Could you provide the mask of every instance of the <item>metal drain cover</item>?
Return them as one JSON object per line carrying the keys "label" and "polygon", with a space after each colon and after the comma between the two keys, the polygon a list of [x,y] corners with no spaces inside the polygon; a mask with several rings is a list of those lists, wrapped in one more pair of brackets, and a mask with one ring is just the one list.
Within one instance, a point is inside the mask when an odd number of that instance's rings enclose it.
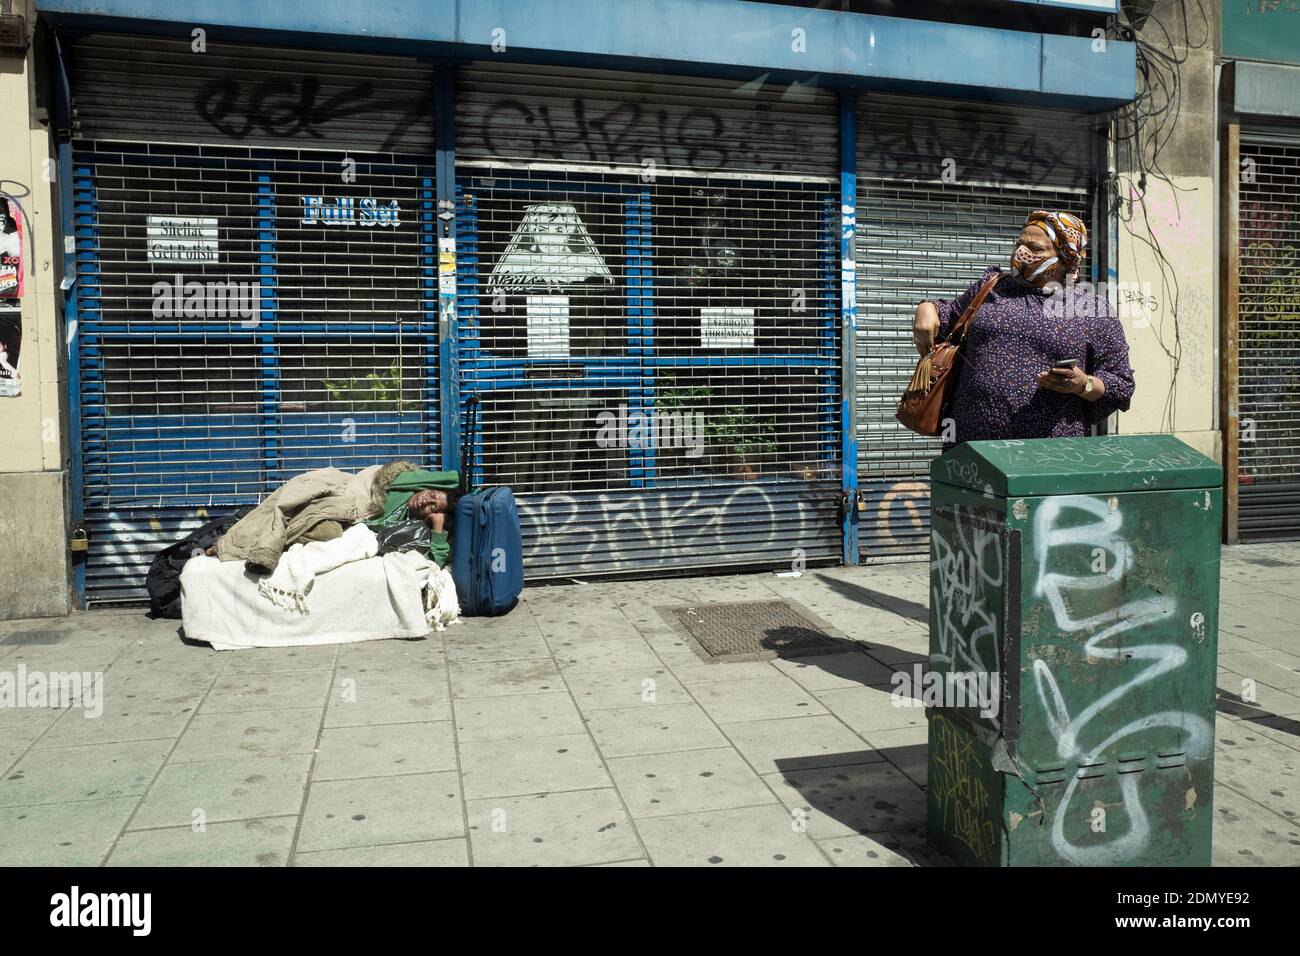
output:
{"label": "metal drain cover", "polygon": [[747,660],[811,655],[839,650],[842,642],[832,635],[808,613],[797,609],[786,601],[759,601],[662,608],[661,612],[693,638],[707,657],[718,659]]}
{"label": "metal drain cover", "polygon": [[65,636],[67,632],[52,630],[20,630],[11,633],[0,641],[0,645],[45,645],[57,643]]}

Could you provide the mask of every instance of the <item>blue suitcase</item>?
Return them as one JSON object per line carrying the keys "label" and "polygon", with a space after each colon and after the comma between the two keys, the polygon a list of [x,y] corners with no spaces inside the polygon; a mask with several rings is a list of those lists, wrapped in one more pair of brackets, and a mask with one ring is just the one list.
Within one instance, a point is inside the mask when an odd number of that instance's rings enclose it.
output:
{"label": "blue suitcase", "polygon": [[456,503],[451,532],[451,570],[462,614],[468,616],[503,615],[514,607],[523,588],[522,544],[519,520],[513,493],[508,487],[491,487],[472,494],[468,494],[472,467],[470,456],[477,415],[477,397],[467,402],[467,419],[465,449],[462,461],[462,488],[465,493]]}
{"label": "blue suitcase", "polygon": [[515,501],[508,487],[492,487],[477,493],[462,496],[456,504],[451,539],[451,569],[462,613],[467,616],[500,615],[514,608],[523,587],[521,531]]}

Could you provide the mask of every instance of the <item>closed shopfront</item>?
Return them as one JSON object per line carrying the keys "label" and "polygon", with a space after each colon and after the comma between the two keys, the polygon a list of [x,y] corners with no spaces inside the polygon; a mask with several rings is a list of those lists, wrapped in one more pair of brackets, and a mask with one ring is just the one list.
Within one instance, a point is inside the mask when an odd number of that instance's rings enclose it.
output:
{"label": "closed shopfront", "polygon": [[860,504],[859,547],[863,562],[914,560],[929,553],[929,461],[940,452],[941,440],[923,438],[902,428],[894,418],[895,405],[918,360],[911,332],[915,307],[923,298],[955,298],[990,265],[1006,265],[1025,217],[1033,209],[1067,210],[1083,217],[1095,236],[1105,223],[1094,223],[1093,159],[1098,118],[1059,111],[868,94],[858,101],[856,405]]}
{"label": "closed shopfront", "polygon": [[66,45],[75,121],[73,155],[77,263],[76,326],[70,329],[70,359],[83,520],[90,542],[84,565],[84,597],[91,603],[140,598],[151,555],[209,517],[256,500],[294,474],[327,464],[350,470],[395,457],[438,462],[438,338],[434,259],[433,100],[431,67],[413,60],[209,43],[201,52],[185,41],[91,35]]}
{"label": "closed shopfront", "polygon": [[459,70],[456,119],[458,312],[457,357],[460,400],[479,402],[472,463],[475,484],[509,483],[517,493],[525,537],[525,569],[529,578],[839,559],[841,551],[838,109],[834,95],[806,88],[571,69],[475,64]]}
{"label": "closed shopfront", "polygon": [[1237,187],[1238,208],[1236,344],[1237,358],[1237,532],[1242,542],[1300,538],[1300,196],[1300,135],[1253,133],[1244,129],[1240,135],[1240,177]]}

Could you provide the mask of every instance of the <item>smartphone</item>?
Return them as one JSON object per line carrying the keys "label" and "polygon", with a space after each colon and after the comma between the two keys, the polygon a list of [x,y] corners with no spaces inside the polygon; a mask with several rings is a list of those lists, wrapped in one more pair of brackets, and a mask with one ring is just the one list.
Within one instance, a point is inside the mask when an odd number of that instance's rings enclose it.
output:
{"label": "smartphone", "polygon": [[1065,359],[1060,359],[1055,361],[1052,366],[1053,369],[1071,369],[1077,367],[1078,363],[1078,359],[1074,358],[1069,358]]}

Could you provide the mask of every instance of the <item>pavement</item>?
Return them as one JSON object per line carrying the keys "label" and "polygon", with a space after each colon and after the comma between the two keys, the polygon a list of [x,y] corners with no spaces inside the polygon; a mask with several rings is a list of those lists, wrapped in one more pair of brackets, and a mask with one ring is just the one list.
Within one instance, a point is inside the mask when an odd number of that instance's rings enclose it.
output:
{"label": "pavement", "polygon": [[[0,622],[0,672],[103,672],[103,714],[91,720],[81,708],[2,707],[0,715],[0,865],[611,865],[900,866],[944,864],[925,839],[926,730],[923,709],[892,706],[891,671],[925,660],[928,565],[921,563],[807,570],[799,579],[760,574],[533,587],[506,618],[468,620],[423,640],[227,652],[181,641],[176,621],[149,621],[140,608],[95,610],[60,619]],[[1215,864],[1296,865],[1300,856],[1300,543],[1224,549],[1213,836]],[[794,600],[839,633],[840,651],[804,659],[706,663],[656,609],[661,606],[776,599]],[[14,631],[47,631],[49,643],[3,644]]]}

